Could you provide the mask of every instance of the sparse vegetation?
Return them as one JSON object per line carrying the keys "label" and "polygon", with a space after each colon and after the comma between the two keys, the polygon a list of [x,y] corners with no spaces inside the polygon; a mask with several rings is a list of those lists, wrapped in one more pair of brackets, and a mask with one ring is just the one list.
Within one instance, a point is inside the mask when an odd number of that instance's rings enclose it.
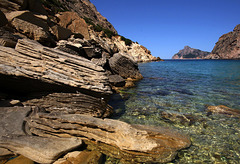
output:
{"label": "sparse vegetation", "polygon": [[86,23],[93,26],[93,30],[97,32],[99,32],[103,31],[106,35],[108,38],[112,38],[112,36],[116,36],[116,34],[110,30],[108,29],[106,29],[101,26],[97,24],[97,25],[94,24],[92,19],[85,17],[84,16],[84,21],[85,19]]}
{"label": "sparse vegetation", "polygon": [[55,11],[56,12],[68,11],[66,10],[68,9],[57,0],[41,0],[44,6],[50,9]]}
{"label": "sparse vegetation", "polygon": [[126,45],[131,46],[132,42],[132,40],[126,38],[122,36],[121,35],[121,40],[125,42]]}

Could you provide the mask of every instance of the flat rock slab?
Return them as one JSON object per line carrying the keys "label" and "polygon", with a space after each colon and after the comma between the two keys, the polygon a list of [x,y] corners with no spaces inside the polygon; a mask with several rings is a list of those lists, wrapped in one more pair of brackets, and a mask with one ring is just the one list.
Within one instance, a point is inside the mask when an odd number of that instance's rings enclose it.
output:
{"label": "flat rock slab", "polygon": [[76,138],[49,138],[34,136],[22,136],[14,135],[10,136],[4,136],[0,137],[0,146],[8,149],[18,154],[20,154],[36,162],[41,163],[51,163],[58,159],[60,156],[80,146],[81,146],[82,142],[80,139]]}
{"label": "flat rock slab", "polygon": [[68,86],[72,87],[76,89],[82,89],[103,94],[108,95],[112,93],[111,89],[109,85],[109,81],[103,68],[82,57],[65,53],[61,51],[46,47],[34,41],[25,39],[19,39],[15,50],[10,48],[0,46],[0,74],[17,77],[24,77],[28,79],[32,79],[60,86]]}
{"label": "flat rock slab", "polygon": [[27,131],[28,127],[24,119],[34,110],[30,107],[7,107],[5,108],[0,108],[0,148],[7,149],[17,154],[21,154],[36,162],[41,163],[50,163],[56,160],[60,156],[65,153],[77,147],[81,146],[82,142],[79,138],[49,138],[34,136],[26,135],[30,132]]}
{"label": "flat rock slab", "polygon": [[45,137],[52,137],[56,136],[63,137],[81,137],[91,144],[95,144],[95,149],[99,143],[103,145],[99,150],[105,154],[117,158],[121,158],[132,161],[141,162],[167,162],[173,160],[178,150],[189,147],[191,143],[189,137],[174,130],[160,127],[151,127],[140,125],[131,125],[121,121],[109,119],[101,119],[79,114],[58,114],[36,113],[26,118],[26,120],[33,134]]}

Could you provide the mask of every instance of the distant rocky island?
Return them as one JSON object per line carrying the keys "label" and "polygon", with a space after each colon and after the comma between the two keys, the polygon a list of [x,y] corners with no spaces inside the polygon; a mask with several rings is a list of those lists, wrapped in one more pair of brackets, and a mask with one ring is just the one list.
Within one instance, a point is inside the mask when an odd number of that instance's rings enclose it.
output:
{"label": "distant rocky island", "polygon": [[171,58],[174,59],[228,59],[239,60],[240,58],[240,24],[236,26],[233,31],[228,33],[221,36],[215,46],[211,52],[201,51],[202,50],[192,48],[188,46],[186,46]]}
{"label": "distant rocky island", "polygon": [[240,59],[240,24],[236,26],[233,31],[228,33],[221,36],[210,54],[207,57],[206,55],[206,59]]}
{"label": "distant rocky island", "polygon": [[174,59],[203,59],[210,54],[210,52],[202,51],[201,50],[192,48],[188,46],[185,46],[184,49],[181,50],[171,58]]}

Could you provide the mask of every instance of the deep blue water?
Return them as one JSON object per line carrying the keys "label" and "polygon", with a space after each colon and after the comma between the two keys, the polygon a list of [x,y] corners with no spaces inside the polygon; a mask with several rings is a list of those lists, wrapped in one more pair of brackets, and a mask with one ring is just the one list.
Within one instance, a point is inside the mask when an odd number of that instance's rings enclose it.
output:
{"label": "deep blue water", "polygon": [[[124,90],[120,93],[125,100],[116,98],[111,102],[116,112],[116,118],[129,123],[162,126],[177,129],[189,135],[192,141],[192,145],[189,149],[182,151],[178,154],[178,159],[172,163],[238,163],[240,160],[240,123],[239,118],[230,118],[223,115],[216,115],[218,114],[208,115],[206,108],[207,105],[224,105],[231,108],[240,110],[240,60],[167,60],[163,62],[140,63],[139,68],[144,78],[136,84],[136,87]],[[179,121],[174,118],[166,119],[162,117],[162,112],[181,115],[190,115],[194,120],[192,124],[185,124]]]}
{"label": "deep blue water", "polygon": [[185,105],[189,105],[189,110],[192,110],[192,108],[197,108],[194,110],[201,110],[204,104],[213,105],[225,105],[233,108],[240,109],[240,61],[232,60],[172,60],[168,60],[170,61],[161,62],[143,63],[139,65],[140,70],[144,77],[144,79],[138,83],[137,87],[131,90],[134,92],[148,92],[151,97],[151,94],[156,96],[156,92],[163,96],[162,98],[167,101],[175,100],[174,104]]}

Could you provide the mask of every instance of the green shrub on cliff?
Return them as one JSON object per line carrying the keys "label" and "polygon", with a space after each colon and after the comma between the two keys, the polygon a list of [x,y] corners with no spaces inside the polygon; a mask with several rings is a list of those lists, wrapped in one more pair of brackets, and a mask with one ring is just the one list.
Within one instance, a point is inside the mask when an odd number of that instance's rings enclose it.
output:
{"label": "green shrub on cliff", "polygon": [[54,10],[54,12],[58,12],[67,11],[67,8],[57,0],[41,0],[43,5],[48,8],[52,10]]}
{"label": "green shrub on cliff", "polygon": [[84,18],[85,22],[88,24],[93,26],[93,30],[97,32],[99,32],[103,31],[106,35],[108,38],[113,38],[111,37],[116,35],[116,34],[110,30],[108,29],[106,29],[99,25],[97,24],[96,26],[93,22],[92,19],[85,17]]}
{"label": "green shrub on cliff", "polygon": [[121,40],[125,42],[126,45],[131,46],[132,42],[132,40],[126,38],[122,36],[121,35]]}

